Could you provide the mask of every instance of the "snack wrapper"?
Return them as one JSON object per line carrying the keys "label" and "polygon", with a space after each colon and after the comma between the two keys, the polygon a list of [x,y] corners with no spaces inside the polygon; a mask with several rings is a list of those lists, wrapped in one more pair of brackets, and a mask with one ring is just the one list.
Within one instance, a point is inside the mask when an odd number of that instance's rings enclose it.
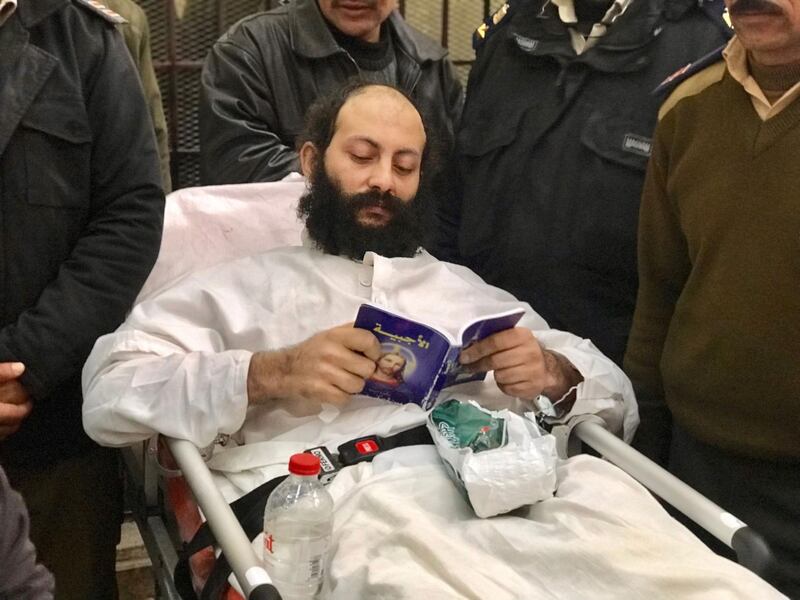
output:
{"label": "snack wrapper", "polygon": [[464,490],[477,516],[484,518],[508,512],[521,506],[532,504],[552,496],[556,486],[556,445],[554,436],[542,432],[533,420],[507,410],[488,411],[472,400],[466,402],[450,399],[440,404],[429,413],[427,424],[439,453],[454,481]]}

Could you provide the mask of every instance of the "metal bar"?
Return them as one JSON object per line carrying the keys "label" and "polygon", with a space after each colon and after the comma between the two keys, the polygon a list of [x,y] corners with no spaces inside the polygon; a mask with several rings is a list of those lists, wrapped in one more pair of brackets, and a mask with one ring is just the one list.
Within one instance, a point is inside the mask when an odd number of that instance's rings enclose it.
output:
{"label": "metal bar", "polygon": [[484,0],[483,5],[483,7],[484,19],[488,17],[490,13],[491,7],[491,0]]}
{"label": "metal bar", "polygon": [[574,431],[580,439],[599,452],[608,460],[620,467],[658,496],[673,506],[728,546],[732,546],[732,538],[737,531],[746,525],[737,518],[720,507],[664,469],[631,447],[596,423],[587,421],[577,425]]}
{"label": "metal bar", "polygon": [[174,189],[181,188],[180,176],[177,161],[173,159],[172,155],[177,148],[178,138],[178,92],[177,75],[174,66],[177,61],[176,32],[176,14],[173,0],[163,0],[167,6],[167,37],[168,83],[168,98],[167,102],[169,143],[171,156],[170,165],[172,183]]}
{"label": "metal bar", "polygon": [[448,47],[449,35],[449,0],[443,0],[442,7],[442,14],[441,37],[441,45],[446,48]]}
{"label": "metal bar", "polygon": [[602,454],[606,459],[620,467],[654,493],[736,552],[738,562],[758,575],[762,576],[769,571],[774,563],[774,555],[763,537],[736,517],[723,509],[664,469],[629,446],[595,422],[588,421],[575,425],[576,436]]}
{"label": "metal bar", "polygon": [[168,445],[207,520],[220,548],[227,558],[246,598],[264,597],[279,598],[276,590],[232,511],[216,486],[211,475],[196,446],[187,441],[165,438]]}

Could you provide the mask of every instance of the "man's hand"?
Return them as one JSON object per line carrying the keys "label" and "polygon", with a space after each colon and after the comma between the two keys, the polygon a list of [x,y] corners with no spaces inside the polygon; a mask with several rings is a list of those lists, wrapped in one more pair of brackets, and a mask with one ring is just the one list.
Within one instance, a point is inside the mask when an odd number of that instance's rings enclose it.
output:
{"label": "man's hand", "polygon": [[491,335],[471,345],[462,351],[459,358],[460,363],[468,366],[473,372],[494,371],[494,378],[501,391],[508,395],[528,400],[532,400],[541,393],[554,400],[558,400],[584,379],[567,359],[560,355],[543,349],[531,331],[520,326]]}
{"label": "man's hand", "polygon": [[250,404],[272,399],[311,400],[339,405],[345,404],[353,394],[361,393],[365,382],[374,372],[381,353],[379,341],[371,332],[346,324],[319,333],[296,346],[273,352],[257,352],[251,359],[248,375],[248,398]]}
{"label": "man's hand", "polygon": [[32,403],[28,394],[18,379],[25,369],[23,363],[13,362],[1,362],[0,367],[0,440],[4,439],[18,430],[22,421],[28,416],[32,409]]}

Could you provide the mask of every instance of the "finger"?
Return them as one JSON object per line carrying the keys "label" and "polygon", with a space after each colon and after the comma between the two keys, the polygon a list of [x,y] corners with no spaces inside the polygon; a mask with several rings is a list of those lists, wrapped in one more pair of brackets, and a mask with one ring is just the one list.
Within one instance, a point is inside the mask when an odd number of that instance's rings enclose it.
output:
{"label": "finger", "polygon": [[339,370],[331,375],[329,382],[337,388],[349,395],[358,394],[363,390],[365,383],[365,378],[353,374],[344,370]]}
{"label": "finger", "polygon": [[336,406],[342,406],[349,402],[351,395],[335,386],[323,381],[316,381],[310,387],[308,391],[304,396],[321,404],[326,403]]}
{"label": "finger", "polygon": [[520,383],[535,383],[536,373],[528,367],[522,365],[509,368],[494,370],[494,378],[498,385],[508,386]]}
{"label": "finger", "polygon": [[16,380],[11,380],[0,384],[0,403],[11,404],[22,404],[29,401],[30,399],[24,387]]}
{"label": "finger", "polygon": [[0,403],[0,425],[5,426],[16,426],[32,411],[32,403],[28,402],[22,404],[14,404]]}
{"label": "finger", "polygon": [[374,361],[380,360],[381,352],[380,344],[374,334],[369,331],[358,328],[351,327],[336,331],[336,339],[352,351],[361,353],[368,358]]}
{"label": "finger", "polygon": [[471,364],[491,355],[528,343],[535,339],[531,331],[525,328],[519,327],[515,327],[491,335],[469,346],[461,352],[459,359],[462,364]]}
{"label": "finger", "polygon": [[535,352],[532,348],[525,346],[519,346],[508,350],[502,351],[483,358],[480,360],[469,365],[470,370],[478,372],[504,369],[525,366],[531,368],[536,368]]}
{"label": "finger", "polygon": [[0,382],[8,381],[16,379],[24,372],[25,368],[24,364],[20,362],[0,362]]}
{"label": "finger", "polygon": [[14,426],[0,426],[0,442],[6,438],[14,433],[19,429],[19,425]]}
{"label": "finger", "polygon": [[541,393],[541,389],[527,383],[518,383],[510,385],[498,385],[499,389],[505,394],[510,396],[528,400],[532,400]]}
{"label": "finger", "polygon": [[362,381],[369,378],[374,374],[376,367],[376,362],[362,355],[351,352],[348,357],[337,366],[339,366],[346,371],[360,378]]}

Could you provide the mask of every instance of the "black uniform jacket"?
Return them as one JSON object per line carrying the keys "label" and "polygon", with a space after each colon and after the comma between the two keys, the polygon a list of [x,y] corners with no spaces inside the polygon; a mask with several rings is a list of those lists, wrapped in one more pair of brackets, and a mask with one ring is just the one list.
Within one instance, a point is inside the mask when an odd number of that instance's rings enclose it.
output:
{"label": "black uniform jacket", "polygon": [[0,361],[22,361],[27,368],[21,380],[33,398],[34,409],[18,431],[0,445],[3,463],[45,462],[82,451],[90,442],[82,431],[80,370],[97,337],[114,329],[121,322],[154,263],[159,248],[164,204],[153,127],[136,73],[121,36],[98,12],[66,0],[24,0],[0,32]]}
{"label": "black uniform jacket", "polygon": [[[201,179],[205,185],[279,180],[292,171],[299,171],[299,163],[294,145],[296,137],[303,131],[305,113],[316,98],[331,91],[359,72],[356,63],[336,42],[321,14],[315,0],[296,0],[286,6],[248,17],[238,23],[215,44],[207,57],[202,76],[202,94],[200,114]],[[452,139],[453,128],[463,106],[463,88],[455,77],[445,49],[404,22],[395,11],[387,20],[393,37],[397,63],[398,85],[416,99],[445,138]]]}
{"label": "black uniform jacket", "polygon": [[621,364],[637,292],[636,241],[638,208],[660,97],[650,94],[668,75],[723,44],[727,38],[720,1],[700,7],[692,0],[635,0],[594,47],[578,57],[573,50],[568,31],[558,17],[556,6],[542,0],[523,0],[515,12],[506,18],[480,49],[468,83],[467,99],[457,141],[462,201],[444,213],[438,255],[468,264],[489,282],[504,288],[529,303],[554,326],[591,339],[609,356]]}

